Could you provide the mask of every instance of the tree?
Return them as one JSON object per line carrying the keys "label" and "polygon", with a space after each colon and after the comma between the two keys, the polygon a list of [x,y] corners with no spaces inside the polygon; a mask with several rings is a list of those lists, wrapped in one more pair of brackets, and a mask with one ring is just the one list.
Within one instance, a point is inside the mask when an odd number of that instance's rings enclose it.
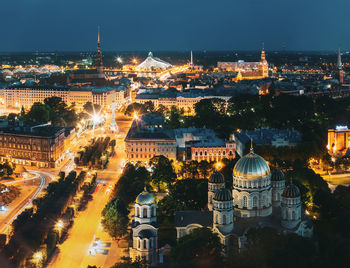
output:
{"label": "tree", "polygon": [[204,179],[208,178],[208,177],[213,171],[213,165],[207,161],[205,160],[203,160],[199,162],[198,167],[199,172],[201,177]]}
{"label": "tree", "polygon": [[115,237],[120,237],[126,234],[127,232],[128,222],[129,224],[128,215],[129,211],[127,209],[124,203],[119,199],[117,198],[113,198],[107,205],[102,212],[103,219],[102,220],[102,224],[105,229],[112,237],[117,238]]}
{"label": "tree", "polygon": [[133,116],[135,113],[139,115],[139,116],[147,113],[147,109],[146,108],[143,104],[137,103],[133,103],[129,105],[128,106],[125,111],[124,114],[129,116]]}
{"label": "tree", "polygon": [[28,113],[28,119],[37,122],[44,123],[48,122],[51,118],[52,114],[52,109],[47,105],[43,104],[39,102],[35,102],[32,106]]}
{"label": "tree", "polygon": [[180,118],[182,113],[177,108],[176,106],[172,106],[170,110],[169,117],[169,119],[165,122],[166,124],[164,125],[168,128],[172,129],[179,128],[181,127]]}
{"label": "tree", "polygon": [[148,114],[149,113],[153,113],[155,111],[153,102],[152,101],[148,101],[144,103],[144,107]]}
{"label": "tree", "polygon": [[215,234],[208,228],[195,228],[190,234],[183,237],[179,239],[177,245],[172,248],[170,257],[173,267],[220,267],[222,264],[222,246],[219,237]]}
{"label": "tree", "polygon": [[7,118],[9,121],[13,121],[16,120],[16,119],[18,115],[14,113],[9,113],[7,117]]}
{"label": "tree", "polygon": [[67,106],[67,104],[63,101],[61,97],[53,96],[54,97],[45,98],[44,100],[44,104],[45,104],[51,108],[56,114],[59,114],[66,110]]}
{"label": "tree", "polygon": [[158,156],[154,156],[152,159],[151,157],[149,164],[153,171],[151,178],[152,183],[158,187],[158,191],[160,191],[161,185],[164,183],[168,185],[172,183],[176,179],[176,175],[173,169],[172,163],[169,159],[162,155]]}
{"label": "tree", "polygon": [[318,262],[315,261],[317,255],[315,246],[311,240],[300,236],[296,234],[292,234],[284,235],[278,234],[276,230],[272,228],[260,228],[254,229],[249,229],[246,235],[247,239],[246,249],[238,254],[231,255],[226,263],[225,267],[286,267],[290,268],[295,267],[318,267]]}
{"label": "tree", "polygon": [[148,268],[149,266],[146,260],[143,258],[138,257],[134,260],[128,257],[121,257],[122,261],[117,263],[110,267],[113,268]]}
{"label": "tree", "polygon": [[83,105],[84,111],[85,111],[89,114],[94,114],[95,112],[99,112],[101,110],[101,106],[97,104],[92,104],[91,102],[87,102]]}

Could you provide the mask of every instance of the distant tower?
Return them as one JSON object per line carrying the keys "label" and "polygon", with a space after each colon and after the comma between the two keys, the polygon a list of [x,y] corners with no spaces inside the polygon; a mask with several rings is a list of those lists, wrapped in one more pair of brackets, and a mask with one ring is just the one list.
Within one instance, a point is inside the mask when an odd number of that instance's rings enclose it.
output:
{"label": "distant tower", "polygon": [[295,185],[291,183],[283,190],[282,196],[281,207],[282,219],[281,224],[284,228],[291,229],[295,228],[301,221],[301,197],[299,188]]}
{"label": "distant tower", "polygon": [[211,174],[208,183],[208,208],[211,212],[213,209],[213,199],[215,195],[216,191],[221,190],[219,189],[225,188],[225,182],[223,174],[218,171],[215,171],[215,172]]}
{"label": "distant tower", "polygon": [[338,49],[337,66],[337,77],[339,81],[340,84],[343,84],[344,76],[343,68],[341,59],[341,55],[340,46]]}
{"label": "distant tower", "polygon": [[231,191],[225,188],[221,188],[220,190],[216,191],[215,195],[213,199],[213,224],[214,228],[217,228],[221,233],[225,234],[230,233],[233,229],[234,225],[233,220],[233,200],[232,196]]}
{"label": "distant tower", "polygon": [[116,132],[118,132],[118,128],[117,124],[115,120],[115,94],[114,94],[112,102],[112,117],[110,125],[110,130]]}
{"label": "distant tower", "polygon": [[191,49],[191,54],[190,65],[193,66],[193,53]]}
{"label": "distant tower", "polygon": [[99,73],[103,73],[103,68],[102,55],[100,43],[100,31],[98,26],[98,32],[97,43],[97,47],[96,60],[95,65],[98,72]]}
{"label": "distant tower", "polygon": [[260,58],[259,68],[261,72],[263,78],[269,77],[268,76],[268,64],[266,58],[264,47],[264,43],[262,43],[261,60]]}

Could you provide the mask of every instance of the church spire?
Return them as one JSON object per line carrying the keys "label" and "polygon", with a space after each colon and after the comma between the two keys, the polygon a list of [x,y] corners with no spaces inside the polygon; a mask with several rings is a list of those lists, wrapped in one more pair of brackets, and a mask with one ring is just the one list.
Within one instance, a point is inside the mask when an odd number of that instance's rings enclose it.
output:
{"label": "church spire", "polygon": [[266,59],[266,57],[264,47],[264,42],[262,42],[262,46],[261,57],[261,61],[265,61]]}
{"label": "church spire", "polygon": [[254,153],[253,144],[253,138],[251,138],[251,144],[250,149],[250,153]]}
{"label": "church spire", "polygon": [[190,65],[193,66],[193,53],[191,49],[191,54]]}
{"label": "church spire", "polygon": [[341,70],[342,68],[341,54],[340,47],[338,47],[338,53],[337,62],[337,66],[338,70]]}
{"label": "church spire", "polygon": [[103,69],[102,55],[100,43],[100,28],[98,25],[98,30],[97,43],[97,47],[96,60],[95,65],[97,69]]}

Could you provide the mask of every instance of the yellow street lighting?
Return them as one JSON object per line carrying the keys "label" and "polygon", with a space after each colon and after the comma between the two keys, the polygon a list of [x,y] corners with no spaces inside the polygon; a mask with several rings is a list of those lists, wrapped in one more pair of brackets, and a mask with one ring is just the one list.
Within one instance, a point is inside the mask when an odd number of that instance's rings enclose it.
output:
{"label": "yellow street lighting", "polygon": [[220,161],[218,162],[217,162],[214,164],[215,168],[215,169],[219,170],[223,167],[223,163]]}
{"label": "yellow street lighting", "polygon": [[138,114],[135,112],[133,116],[134,119],[137,120],[139,119]]}
{"label": "yellow street lighting", "polygon": [[34,253],[33,256],[32,261],[35,265],[37,267],[41,267],[42,265],[43,257],[43,253],[40,251],[38,251]]}
{"label": "yellow street lighting", "polygon": [[59,220],[58,220],[55,226],[55,228],[58,232],[59,233],[59,237],[61,236],[62,230],[64,227],[64,223],[61,219]]}

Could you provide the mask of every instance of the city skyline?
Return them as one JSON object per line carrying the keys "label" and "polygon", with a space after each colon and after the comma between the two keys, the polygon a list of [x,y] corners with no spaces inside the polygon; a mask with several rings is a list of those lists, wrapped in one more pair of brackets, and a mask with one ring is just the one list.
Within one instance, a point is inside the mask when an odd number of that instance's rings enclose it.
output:
{"label": "city skyline", "polygon": [[331,4],[326,1],[317,1],[317,8],[315,8],[316,1],[305,2],[298,0],[291,3],[283,3],[273,0],[263,4],[255,0],[247,1],[243,3],[235,3],[231,1],[221,0],[213,7],[209,1],[192,1],[188,3],[182,0],[173,3],[156,0],[146,1],[101,1],[97,4],[92,1],[75,1],[71,3],[65,0],[58,3],[44,4],[43,0],[37,0],[30,3],[22,1],[14,1],[1,4],[4,11],[4,26],[0,31],[3,38],[0,47],[0,52],[35,51],[90,51],[95,50],[97,27],[101,27],[102,47],[104,51],[139,51],[150,50],[154,51],[219,50],[258,50],[264,40],[266,50],[316,51],[333,51],[340,45],[344,51],[350,46],[350,38],[346,32],[346,6],[350,7],[349,3],[339,0]]}

